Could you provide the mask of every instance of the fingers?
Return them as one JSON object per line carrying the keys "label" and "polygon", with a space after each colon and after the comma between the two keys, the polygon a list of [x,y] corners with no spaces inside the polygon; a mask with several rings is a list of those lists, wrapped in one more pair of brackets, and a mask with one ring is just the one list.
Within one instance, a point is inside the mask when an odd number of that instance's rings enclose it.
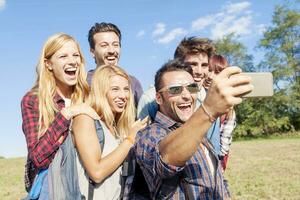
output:
{"label": "fingers", "polygon": [[132,124],[132,128],[136,130],[137,131],[138,131],[146,127],[148,123],[149,118],[148,116],[146,117],[142,120],[139,119]]}
{"label": "fingers", "polygon": [[149,120],[149,116],[146,116],[141,122],[141,129],[145,128],[148,124]]}
{"label": "fingers", "polygon": [[88,115],[93,118],[95,120],[100,120],[101,119],[99,115],[94,111]]}
{"label": "fingers", "polygon": [[232,95],[236,97],[240,97],[245,95],[251,92],[253,89],[254,88],[253,85],[249,84],[245,85],[243,85],[237,86],[232,89]]}
{"label": "fingers", "polygon": [[132,125],[133,128],[135,126],[138,125],[138,123],[142,120],[139,119],[135,121]]}
{"label": "fingers", "polygon": [[234,87],[235,86],[246,84],[252,83],[251,82],[251,77],[249,76],[239,74],[235,74],[231,76],[230,77],[228,81],[228,83],[229,85]]}
{"label": "fingers", "polygon": [[242,72],[242,71],[239,67],[235,66],[230,66],[232,67],[228,67],[223,70],[217,77],[224,78],[228,78],[233,75],[236,74],[238,74]]}
{"label": "fingers", "polygon": [[100,120],[100,116],[98,114],[93,108],[88,105],[84,103],[78,106],[80,107],[79,110],[80,108],[79,114],[85,114],[94,119],[95,120]]}
{"label": "fingers", "polygon": [[225,69],[219,74],[215,78],[207,94],[206,99],[206,104],[211,110],[215,117],[216,116],[225,113],[229,112],[232,107],[241,103],[242,101],[242,96],[252,91],[253,87],[250,83],[252,79],[248,76],[240,74],[243,71],[238,67],[230,67]]}
{"label": "fingers", "polygon": [[141,122],[144,124],[148,124],[149,120],[149,116],[146,116]]}
{"label": "fingers", "polygon": [[[236,97],[240,97],[252,91],[253,89],[253,85],[249,84],[251,83],[251,77],[244,75],[238,74],[234,74],[229,77],[229,78],[221,80],[219,78],[219,83],[217,87],[219,87],[219,91],[223,94],[224,98],[225,96],[229,97],[231,96]],[[234,72],[239,71],[237,68]],[[240,100],[237,101],[240,103]]]}
{"label": "fingers", "polygon": [[233,97],[235,96],[231,97],[229,101],[231,106],[230,105],[227,109],[227,112],[229,112],[233,107],[234,106],[239,104],[242,103],[242,98],[240,97]]}

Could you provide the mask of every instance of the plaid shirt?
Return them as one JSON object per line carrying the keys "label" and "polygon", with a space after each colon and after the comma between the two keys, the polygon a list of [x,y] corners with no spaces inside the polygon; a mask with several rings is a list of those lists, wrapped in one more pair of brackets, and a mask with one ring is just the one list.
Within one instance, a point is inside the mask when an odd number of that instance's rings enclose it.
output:
{"label": "plaid shirt", "polygon": [[[29,190],[33,181],[35,176],[39,169],[47,168],[51,162],[54,157],[56,152],[60,145],[58,140],[62,135],[67,136],[70,120],[67,120],[59,111],[55,116],[55,118],[51,124],[42,137],[38,139],[38,123],[39,118],[38,99],[36,94],[29,92],[23,98],[21,103],[22,119],[23,119],[22,126],[23,131],[26,139],[28,152],[27,161],[25,169],[25,185],[27,190]],[[59,110],[61,110],[65,106],[64,101],[57,93],[53,99]]]}
{"label": "plaid shirt", "polygon": [[[180,177],[178,182],[169,194],[168,199],[203,199],[208,200],[225,199],[229,197],[229,193],[224,183],[223,177],[218,159],[213,151],[211,146],[205,138],[193,156],[187,161],[185,166],[180,167],[169,165],[163,162],[159,152],[159,142],[164,138],[172,131],[181,126],[181,124],[176,122],[159,112],[157,114],[154,123],[149,126],[145,129],[138,133],[135,149],[136,158],[142,170],[149,188],[153,200],[156,199],[160,189],[164,183],[176,176]],[[211,173],[207,159],[202,144],[212,153],[217,165],[216,173],[214,179]]]}
{"label": "plaid shirt", "polygon": [[224,120],[221,121],[220,132],[220,155],[223,156],[227,155],[229,152],[229,151],[233,136],[233,131],[236,126],[236,115],[234,111],[233,114],[231,118],[229,119],[225,117]]}

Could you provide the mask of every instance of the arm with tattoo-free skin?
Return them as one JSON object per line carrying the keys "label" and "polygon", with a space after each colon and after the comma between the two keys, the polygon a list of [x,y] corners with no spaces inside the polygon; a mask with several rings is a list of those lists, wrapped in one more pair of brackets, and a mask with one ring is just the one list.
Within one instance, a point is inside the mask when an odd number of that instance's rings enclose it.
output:
{"label": "arm with tattoo-free skin", "polygon": [[147,123],[147,118],[140,120],[136,121],[132,126],[131,130],[127,137],[131,139],[126,139],[113,151],[107,155],[101,158],[101,153],[102,155],[100,144],[97,136],[95,127],[93,119],[86,115],[79,115],[74,118],[73,123],[73,132],[75,140],[75,144],[78,151],[83,164],[90,178],[97,183],[101,182],[107,177],[113,173],[122,163],[126,157],[130,149],[133,145],[136,133],[141,129],[145,127]]}
{"label": "arm with tattoo-free skin", "polygon": [[[52,122],[49,126],[45,132],[40,138],[38,137],[39,117],[39,107],[38,98],[36,94],[32,92],[28,92],[23,98],[21,102],[22,120],[22,128],[26,139],[28,151],[28,156],[33,162],[36,168],[47,168],[51,162],[55,155],[56,150],[57,150],[67,135],[70,122],[70,119],[74,116],[80,113],[84,113],[96,119],[99,119],[99,117],[95,111],[91,108],[85,104],[83,104],[67,107],[69,108],[62,108],[62,111],[57,112]],[[64,105],[60,105],[61,107]]]}

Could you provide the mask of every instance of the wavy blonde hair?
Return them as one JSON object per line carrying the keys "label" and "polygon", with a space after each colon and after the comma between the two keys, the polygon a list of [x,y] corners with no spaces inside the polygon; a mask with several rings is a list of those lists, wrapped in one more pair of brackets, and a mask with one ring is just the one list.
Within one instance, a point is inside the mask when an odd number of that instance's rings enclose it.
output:
{"label": "wavy blonde hair", "polygon": [[[133,92],[132,94],[130,79],[127,73],[121,68],[117,66],[104,65],[97,67],[94,74],[91,85],[91,89],[88,102],[89,101],[90,105],[98,114],[103,122],[109,127],[113,127],[116,123],[117,133],[113,133],[116,138],[124,139],[129,133],[130,127],[135,120],[135,110]],[[125,108],[118,119],[115,119],[109,103],[107,98],[107,94],[110,89],[110,78],[116,75],[121,76],[128,80],[129,86],[129,97],[125,106]]]}
{"label": "wavy blonde hair", "polygon": [[50,59],[60,48],[68,42],[73,41],[76,45],[78,49],[80,56],[81,63],[79,65],[78,81],[77,82],[73,89],[73,92],[71,96],[71,105],[82,103],[88,94],[89,90],[88,85],[86,81],[86,74],[84,66],[85,62],[82,52],[78,43],[73,37],[68,35],[64,33],[58,33],[49,37],[43,46],[41,54],[36,68],[37,76],[36,82],[31,91],[38,96],[39,108],[39,116],[38,139],[43,135],[55,118],[55,114],[59,111],[59,109],[53,99],[56,93],[56,85],[54,76],[52,72],[46,66],[45,61]]}

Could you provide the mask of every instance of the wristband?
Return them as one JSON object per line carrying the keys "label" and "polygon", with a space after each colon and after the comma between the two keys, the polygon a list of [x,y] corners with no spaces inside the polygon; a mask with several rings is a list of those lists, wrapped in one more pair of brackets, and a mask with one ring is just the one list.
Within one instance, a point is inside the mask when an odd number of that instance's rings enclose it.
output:
{"label": "wristband", "polygon": [[201,106],[205,113],[209,118],[209,121],[213,123],[216,119],[215,117],[214,117],[209,113],[207,109],[204,105],[204,104],[203,102]]}
{"label": "wristband", "polygon": [[128,136],[124,139],[127,140],[133,145],[134,145],[135,141],[135,139],[129,136]]}

